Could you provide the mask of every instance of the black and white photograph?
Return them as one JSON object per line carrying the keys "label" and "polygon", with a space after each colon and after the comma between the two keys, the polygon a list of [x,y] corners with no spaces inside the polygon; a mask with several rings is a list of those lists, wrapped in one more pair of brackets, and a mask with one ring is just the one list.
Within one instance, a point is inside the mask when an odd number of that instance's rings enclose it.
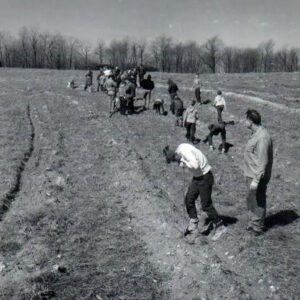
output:
{"label": "black and white photograph", "polygon": [[0,0],[0,300],[300,300],[300,15],[300,0]]}

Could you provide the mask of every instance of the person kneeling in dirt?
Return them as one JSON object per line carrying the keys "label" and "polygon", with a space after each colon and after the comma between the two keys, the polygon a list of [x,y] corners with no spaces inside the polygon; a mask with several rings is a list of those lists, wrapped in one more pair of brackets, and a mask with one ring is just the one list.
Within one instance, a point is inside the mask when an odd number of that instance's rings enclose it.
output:
{"label": "person kneeling in dirt", "polygon": [[226,149],[226,135],[225,122],[221,122],[217,124],[210,124],[208,127],[209,131],[210,131],[209,133],[203,141],[205,143],[208,141],[210,149],[210,150],[214,150],[213,143],[213,136],[216,135],[216,136],[220,134],[221,134],[222,144],[222,148],[221,152],[224,153],[225,153]]}
{"label": "person kneeling in dirt", "polygon": [[196,105],[196,100],[192,100],[190,106],[189,105],[183,115],[183,123],[186,128],[186,138],[193,143],[194,143],[195,139],[196,126],[196,122],[198,118],[198,113]]}
{"label": "person kneeling in dirt", "polygon": [[165,114],[164,105],[164,100],[162,99],[156,99],[153,104],[153,108],[156,112],[157,113],[161,115],[161,114]]}
{"label": "person kneeling in dirt", "polygon": [[201,234],[208,234],[214,229],[214,235],[212,239],[215,240],[225,233],[226,229],[222,221],[213,205],[211,197],[214,180],[213,174],[211,170],[211,166],[209,165],[206,156],[201,151],[191,144],[181,143],[175,151],[166,146],[163,150],[167,163],[178,162],[181,167],[186,167],[193,173],[193,177],[185,197],[185,203],[187,212],[190,218],[189,224],[185,232],[185,236],[189,234],[197,234],[199,221],[196,208],[195,202],[200,194],[202,210],[208,215],[209,222],[200,229]]}

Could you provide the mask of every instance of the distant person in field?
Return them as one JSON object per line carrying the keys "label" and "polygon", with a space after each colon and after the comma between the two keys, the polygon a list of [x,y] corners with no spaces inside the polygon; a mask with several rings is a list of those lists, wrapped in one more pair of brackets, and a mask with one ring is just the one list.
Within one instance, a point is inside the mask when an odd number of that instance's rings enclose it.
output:
{"label": "distant person in field", "polygon": [[179,90],[177,85],[173,80],[169,79],[168,80],[168,92],[170,97],[170,101],[171,105],[174,99],[177,94],[178,90]]}
{"label": "distant person in field", "polygon": [[145,101],[145,105],[144,105],[146,109],[149,109],[151,100],[151,95],[152,91],[155,87],[154,83],[150,74],[147,77],[147,79],[142,79],[140,82],[140,86],[145,90],[146,90],[143,96],[143,97]]}
{"label": "distant person in field", "polygon": [[92,73],[91,68],[88,68],[88,72],[85,74],[85,78],[86,78],[84,90],[86,91],[88,87],[92,87],[93,83],[93,71]]}
{"label": "distant person in field", "polygon": [[101,77],[103,73],[103,70],[101,66],[99,69],[99,73],[97,77],[97,92],[99,92],[101,87]]}
{"label": "distant person in field", "polygon": [[120,103],[120,111],[121,115],[126,115],[127,107],[127,102],[126,87],[127,85],[126,80],[127,80],[125,76],[122,76],[122,78],[121,82],[119,86],[118,93],[118,95]]}
{"label": "distant person in field", "polygon": [[246,113],[246,126],[251,130],[252,134],[246,145],[244,153],[244,167],[243,165],[244,175],[246,178],[248,191],[247,202],[248,211],[250,215],[250,220],[246,229],[258,235],[263,233],[265,229],[266,203],[266,195],[267,185],[271,177],[273,158],[273,150],[272,139],[268,132],[261,124],[261,116],[256,110],[248,109]]}
{"label": "distant person in field", "polygon": [[164,104],[164,100],[162,99],[156,99],[153,104],[153,109],[154,109],[156,113],[160,114],[160,115],[165,113]]}
{"label": "distant person in field", "polygon": [[198,73],[197,75],[196,73],[193,85],[194,90],[196,99],[199,104],[202,104],[201,100],[200,81]]}
{"label": "distant person in field", "polygon": [[114,109],[114,102],[116,97],[117,91],[117,84],[115,80],[114,81],[114,76],[112,70],[108,76],[108,79],[106,81],[106,85],[107,93],[110,98],[110,113],[112,113]]}
{"label": "distant person in field", "polygon": [[141,81],[144,80],[144,77],[146,73],[146,71],[143,65],[141,64],[137,69],[137,71],[139,79],[139,85],[141,88]]}
{"label": "distant person in field", "polygon": [[171,112],[175,115],[176,119],[176,121],[175,125],[178,126],[183,126],[183,117],[184,109],[183,102],[179,96],[177,95],[176,94],[170,106],[170,108]]}
{"label": "distant person in field", "polygon": [[131,74],[128,78],[126,86],[126,91],[125,89],[127,101],[127,108],[128,114],[133,114],[134,112],[134,102],[136,94],[136,84],[135,77],[132,75]]}
{"label": "distant person in field", "polygon": [[223,91],[219,90],[217,91],[217,95],[214,100],[213,105],[217,110],[218,116],[218,121],[219,123],[223,121],[222,117],[222,113],[226,106],[225,98],[223,97],[222,92]]}
{"label": "distant person in field", "polygon": [[212,192],[212,188],[214,181],[213,173],[205,155],[193,145],[185,143],[179,145],[175,151],[168,146],[164,148],[163,152],[165,156],[167,163],[176,162],[182,167],[186,167],[194,175],[185,196],[185,203],[187,212],[190,219],[188,226],[185,232],[185,235],[190,234],[197,234],[199,221],[195,203],[199,195],[200,195],[202,209],[207,215],[209,219],[208,224],[200,229],[201,234],[208,234],[212,229],[216,230],[213,239],[217,239],[222,234],[226,231],[222,221],[213,205],[211,196]]}
{"label": "distant person in field", "polygon": [[195,139],[196,126],[196,122],[198,119],[198,111],[196,105],[196,100],[193,99],[190,104],[185,111],[183,115],[183,123],[186,128],[186,138],[193,143],[194,143]]}

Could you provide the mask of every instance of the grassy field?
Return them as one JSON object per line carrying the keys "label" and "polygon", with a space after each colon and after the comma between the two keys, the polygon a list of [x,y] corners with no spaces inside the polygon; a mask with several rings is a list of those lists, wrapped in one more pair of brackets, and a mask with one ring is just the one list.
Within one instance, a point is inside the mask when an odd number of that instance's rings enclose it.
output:
{"label": "grassy field", "polygon": [[[226,154],[208,150],[208,145],[201,142],[197,146],[206,154],[213,169],[215,180],[213,200],[217,209],[227,222],[227,233],[214,243],[209,237],[198,238],[194,245],[187,244],[182,235],[188,221],[183,201],[184,194],[192,175],[175,165],[166,165],[161,151],[167,143],[174,146],[185,141],[185,129],[174,126],[175,118],[170,114],[161,117],[150,110],[126,117],[116,114],[108,119],[108,97],[102,93],[83,92],[84,71],[0,69],[0,142],[1,209],[0,234],[0,299],[247,299],[296,299],[300,298],[299,279],[300,244],[299,231],[299,177],[300,73],[248,74],[227,74],[201,75],[203,99],[213,99],[218,89],[222,90],[228,104],[223,118],[235,120],[235,125],[227,127],[227,141],[233,145]],[[241,168],[244,146],[250,134],[243,123],[247,107],[256,109],[262,114],[262,124],[267,127],[273,138],[275,152],[272,178],[267,191],[267,231],[263,236],[253,237],[246,233],[246,187]],[[156,86],[152,98],[163,98],[168,104],[167,79],[172,77],[179,86],[179,94],[186,106],[193,97],[193,75],[152,73]],[[215,109],[208,103],[200,107],[196,136],[202,140],[208,132],[207,125],[217,120]],[[71,77],[78,86],[75,90],[65,88]],[[222,141],[217,136],[214,140],[215,147]]]}

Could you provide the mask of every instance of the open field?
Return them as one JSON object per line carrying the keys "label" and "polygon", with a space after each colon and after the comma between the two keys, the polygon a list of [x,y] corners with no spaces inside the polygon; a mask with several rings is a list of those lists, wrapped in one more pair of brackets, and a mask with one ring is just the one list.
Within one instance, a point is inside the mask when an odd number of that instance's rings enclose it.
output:
{"label": "open field", "polygon": [[[1,210],[0,233],[0,299],[179,299],[300,299],[300,235],[299,218],[300,170],[299,166],[300,150],[300,73],[248,74],[231,74],[201,75],[203,99],[212,99],[220,88],[227,99],[227,110],[224,114],[224,119],[235,119],[235,125],[227,127],[227,141],[233,145],[226,154],[208,151],[208,145],[201,142],[197,146],[206,154],[213,169],[215,180],[213,200],[217,209],[227,221],[228,232],[214,243],[209,237],[200,238],[194,245],[187,244],[182,235],[188,221],[183,202],[184,192],[192,175],[174,164],[167,165],[162,154],[163,147],[167,144],[175,146],[185,141],[185,129],[174,126],[175,118],[170,114],[166,116],[155,115],[152,110],[126,117],[116,114],[108,118],[108,99],[105,94],[83,92],[84,71],[0,69],[0,180]],[[246,185],[240,168],[245,144],[250,134],[243,122],[247,108],[257,109],[262,114],[262,121],[274,139],[274,163],[272,179],[268,186],[267,199],[268,212],[267,223],[268,230],[263,236],[253,237],[246,233]],[[166,79],[171,78],[178,83],[180,96],[186,104],[193,96],[193,75],[152,73],[156,86],[152,98],[163,98],[168,102]],[[216,119],[216,113],[211,104],[201,106],[196,135],[202,140],[207,133],[207,125]],[[65,88],[71,77],[80,87],[74,90]],[[214,140],[216,147],[221,139],[217,136]]]}

